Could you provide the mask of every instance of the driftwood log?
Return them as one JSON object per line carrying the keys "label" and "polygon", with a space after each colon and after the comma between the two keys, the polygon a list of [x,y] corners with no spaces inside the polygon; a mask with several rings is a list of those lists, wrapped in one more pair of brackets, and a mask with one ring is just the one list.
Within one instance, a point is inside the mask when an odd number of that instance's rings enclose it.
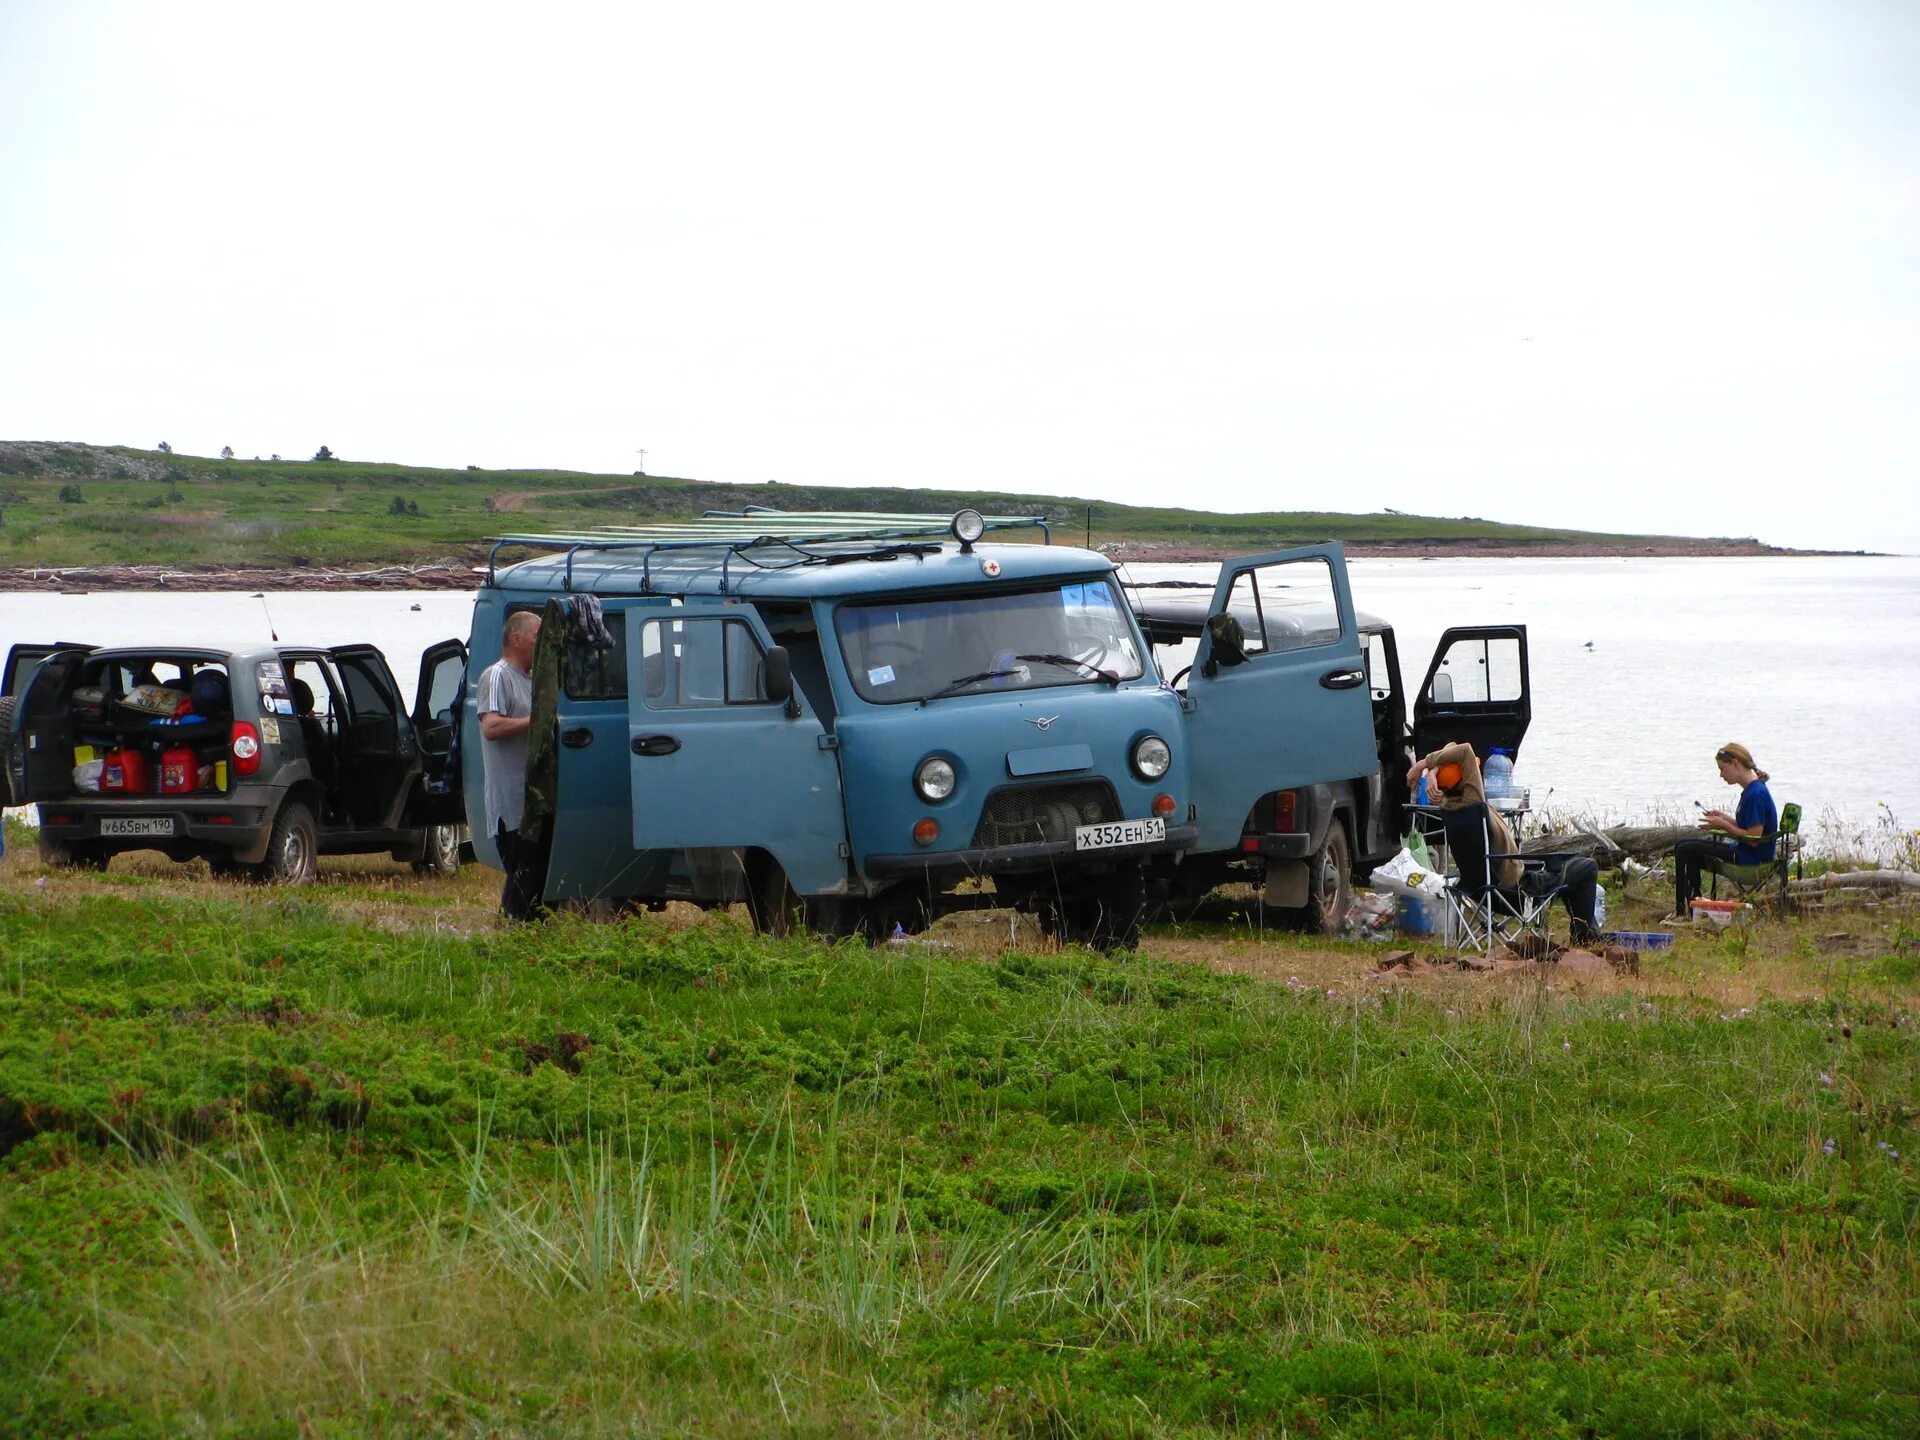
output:
{"label": "driftwood log", "polygon": [[1791,893],[1811,893],[1843,889],[1920,890],[1920,874],[1907,871],[1885,870],[1833,872],[1790,882],[1788,888]]}
{"label": "driftwood log", "polygon": [[1520,848],[1524,854],[1573,854],[1593,858],[1604,866],[1617,865],[1623,857],[1631,857],[1645,863],[1669,854],[1680,839],[1699,837],[1703,832],[1696,826],[1664,826],[1652,827],[1620,826],[1603,831],[1584,829],[1574,834],[1556,834],[1535,836],[1524,841]]}

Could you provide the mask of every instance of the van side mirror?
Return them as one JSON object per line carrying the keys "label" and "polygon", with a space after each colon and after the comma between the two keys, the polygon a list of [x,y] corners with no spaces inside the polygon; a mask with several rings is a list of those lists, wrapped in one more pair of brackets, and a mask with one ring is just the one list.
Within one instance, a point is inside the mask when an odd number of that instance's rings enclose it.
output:
{"label": "van side mirror", "polygon": [[772,701],[785,702],[787,716],[794,717],[800,712],[794,698],[790,656],[785,647],[776,646],[769,649],[764,656],[764,685],[767,698]]}

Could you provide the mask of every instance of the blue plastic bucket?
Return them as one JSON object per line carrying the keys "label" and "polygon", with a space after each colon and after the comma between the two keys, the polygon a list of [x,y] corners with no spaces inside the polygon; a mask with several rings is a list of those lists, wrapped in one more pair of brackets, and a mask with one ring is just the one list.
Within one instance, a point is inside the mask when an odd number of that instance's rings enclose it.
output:
{"label": "blue plastic bucket", "polygon": [[1627,949],[1641,951],[1665,950],[1672,946],[1675,936],[1670,932],[1649,932],[1615,931],[1606,933],[1602,936],[1603,942]]}

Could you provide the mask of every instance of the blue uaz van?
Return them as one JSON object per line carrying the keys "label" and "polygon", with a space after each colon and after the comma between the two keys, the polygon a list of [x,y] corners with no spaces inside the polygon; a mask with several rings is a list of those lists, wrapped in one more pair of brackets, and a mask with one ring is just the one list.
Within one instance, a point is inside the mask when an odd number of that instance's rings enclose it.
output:
{"label": "blue uaz van", "polygon": [[[541,643],[563,645],[548,690],[557,736],[547,774],[530,774],[529,793],[549,812],[532,823],[549,834],[544,896],[549,903],[748,905],[757,926],[778,934],[800,925],[830,935],[913,933],[952,910],[1014,906],[1064,940],[1124,948],[1138,940],[1149,862],[1174,858],[1197,838],[1180,699],[1164,685],[1107,557],[1051,543],[1043,522],[1025,517],[846,516],[756,510],[639,530],[501,537],[474,605],[462,739],[463,784],[477,853],[499,864],[484,812],[483,747],[472,697],[512,612],[556,602]],[[593,596],[606,630],[568,623],[573,596]],[[1026,543],[980,543],[989,526]],[[508,566],[501,557],[519,549],[543,552]]]}

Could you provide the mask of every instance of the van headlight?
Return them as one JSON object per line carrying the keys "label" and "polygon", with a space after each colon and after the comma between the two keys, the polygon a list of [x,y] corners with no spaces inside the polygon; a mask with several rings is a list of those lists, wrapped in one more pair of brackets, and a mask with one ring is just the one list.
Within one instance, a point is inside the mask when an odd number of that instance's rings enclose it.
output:
{"label": "van headlight", "polygon": [[955,788],[956,776],[953,764],[944,758],[935,755],[923,761],[915,771],[914,784],[917,793],[926,801],[936,803],[949,797]]}
{"label": "van headlight", "polygon": [[1151,781],[1161,779],[1168,771],[1171,764],[1171,751],[1167,743],[1156,735],[1148,734],[1136,741],[1132,749],[1131,764],[1136,774],[1143,779]]}

